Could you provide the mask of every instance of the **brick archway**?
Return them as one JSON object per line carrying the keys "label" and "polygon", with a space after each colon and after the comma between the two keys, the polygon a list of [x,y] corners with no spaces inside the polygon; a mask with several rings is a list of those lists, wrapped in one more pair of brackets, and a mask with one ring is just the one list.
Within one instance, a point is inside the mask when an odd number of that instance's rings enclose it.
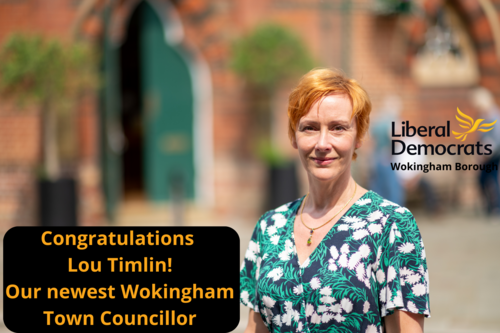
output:
{"label": "brick archway", "polygon": [[[493,29],[481,3],[480,0],[453,0],[448,2],[454,6],[461,17],[474,44],[477,56],[480,73],[480,80],[479,84],[489,89],[496,95],[500,95],[500,61],[499,63],[500,56],[497,52],[497,42],[494,37]],[[423,17],[412,17],[404,27],[407,36],[406,59],[406,64],[409,65],[416,54],[418,49],[422,44],[424,40],[429,18],[435,17],[439,8],[447,1],[443,0],[426,0],[423,4],[422,8],[425,14]],[[490,0],[486,0],[486,2],[492,3]]]}

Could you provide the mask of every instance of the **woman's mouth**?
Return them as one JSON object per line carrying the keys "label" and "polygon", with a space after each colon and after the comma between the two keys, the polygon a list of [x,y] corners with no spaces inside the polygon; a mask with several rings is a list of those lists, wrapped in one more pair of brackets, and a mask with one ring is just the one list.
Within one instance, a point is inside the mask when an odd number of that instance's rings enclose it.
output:
{"label": "woman's mouth", "polygon": [[327,165],[333,162],[336,158],[326,158],[328,157],[323,158],[315,157],[310,158],[317,164],[322,166]]}

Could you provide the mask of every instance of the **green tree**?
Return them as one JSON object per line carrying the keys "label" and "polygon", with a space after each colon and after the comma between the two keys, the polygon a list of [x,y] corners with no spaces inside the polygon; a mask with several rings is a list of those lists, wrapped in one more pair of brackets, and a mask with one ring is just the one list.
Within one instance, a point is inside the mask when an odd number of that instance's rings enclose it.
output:
{"label": "green tree", "polygon": [[233,55],[231,65],[232,69],[246,81],[252,105],[253,121],[256,134],[260,139],[258,150],[261,157],[271,165],[279,164],[280,158],[278,153],[270,142],[271,102],[277,88],[284,82],[298,77],[314,67],[314,62],[307,48],[299,37],[292,31],[280,25],[269,23],[259,26],[247,35],[236,41],[233,46]]}
{"label": "green tree", "polygon": [[17,102],[20,106],[27,105],[35,105],[41,111],[43,154],[43,176],[51,180],[57,179],[61,172],[60,154],[67,148],[69,142],[74,142],[75,135],[67,121],[72,119],[79,100],[86,91],[97,87],[98,82],[96,62],[96,57],[90,46],[82,43],[66,43],[56,39],[44,38],[38,35],[12,34],[0,48],[0,93],[2,97]]}
{"label": "green tree", "polygon": [[284,27],[273,24],[266,24],[258,27],[251,33],[236,42],[233,49],[233,57],[232,66],[234,70],[245,78],[249,84],[257,88],[273,90],[282,81],[296,77],[298,74],[302,74],[313,67],[314,63],[307,49],[300,38],[291,31]]}

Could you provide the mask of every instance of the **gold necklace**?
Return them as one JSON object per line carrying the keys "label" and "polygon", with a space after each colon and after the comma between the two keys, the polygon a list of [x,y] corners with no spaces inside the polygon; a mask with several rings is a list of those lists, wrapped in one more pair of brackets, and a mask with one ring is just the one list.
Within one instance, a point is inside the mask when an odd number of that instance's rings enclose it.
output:
{"label": "gold necklace", "polygon": [[308,240],[307,241],[307,245],[310,246],[312,242],[312,238],[314,230],[318,229],[324,226],[333,220],[349,203],[354,197],[357,189],[357,183],[355,183],[355,188],[354,192],[352,196],[346,204],[331,218],[326,222],[318,227],[314,228],[311,228],[307,226],[304,222],[302,218],[302,215],[306,202],[309,193],[307,193],[305,199],[304,197],[304,202],[301,210],[300,217],[301,221],[304,226],[310,230],[310,236]]}

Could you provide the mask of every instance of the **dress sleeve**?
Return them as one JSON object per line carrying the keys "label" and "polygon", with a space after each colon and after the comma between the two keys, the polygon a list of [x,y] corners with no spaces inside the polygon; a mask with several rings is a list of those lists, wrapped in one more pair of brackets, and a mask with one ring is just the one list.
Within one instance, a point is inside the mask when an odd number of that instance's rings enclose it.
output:
{"label": "dress sleeve", "polygon": [[423,314],[430,318],[429,297],[429,283],[424,244],[413,215],[406,208],[400,207],[395,209],[387,220],[378,250],[375,268],[379,297],[380,312],[382,317],[392,314],[397,309],[417,314]]}
{"label": "dress sleeve", "polygon": [[259,237],[261,233],[261,225],[266,221],[260,218],[254,230],[240,270],[240,303],[251,308],[252,309],[257,312],[259,311],[257,302],[256,301],[256,287],[257,277],[259,273],[260,264],[261,262]]}

